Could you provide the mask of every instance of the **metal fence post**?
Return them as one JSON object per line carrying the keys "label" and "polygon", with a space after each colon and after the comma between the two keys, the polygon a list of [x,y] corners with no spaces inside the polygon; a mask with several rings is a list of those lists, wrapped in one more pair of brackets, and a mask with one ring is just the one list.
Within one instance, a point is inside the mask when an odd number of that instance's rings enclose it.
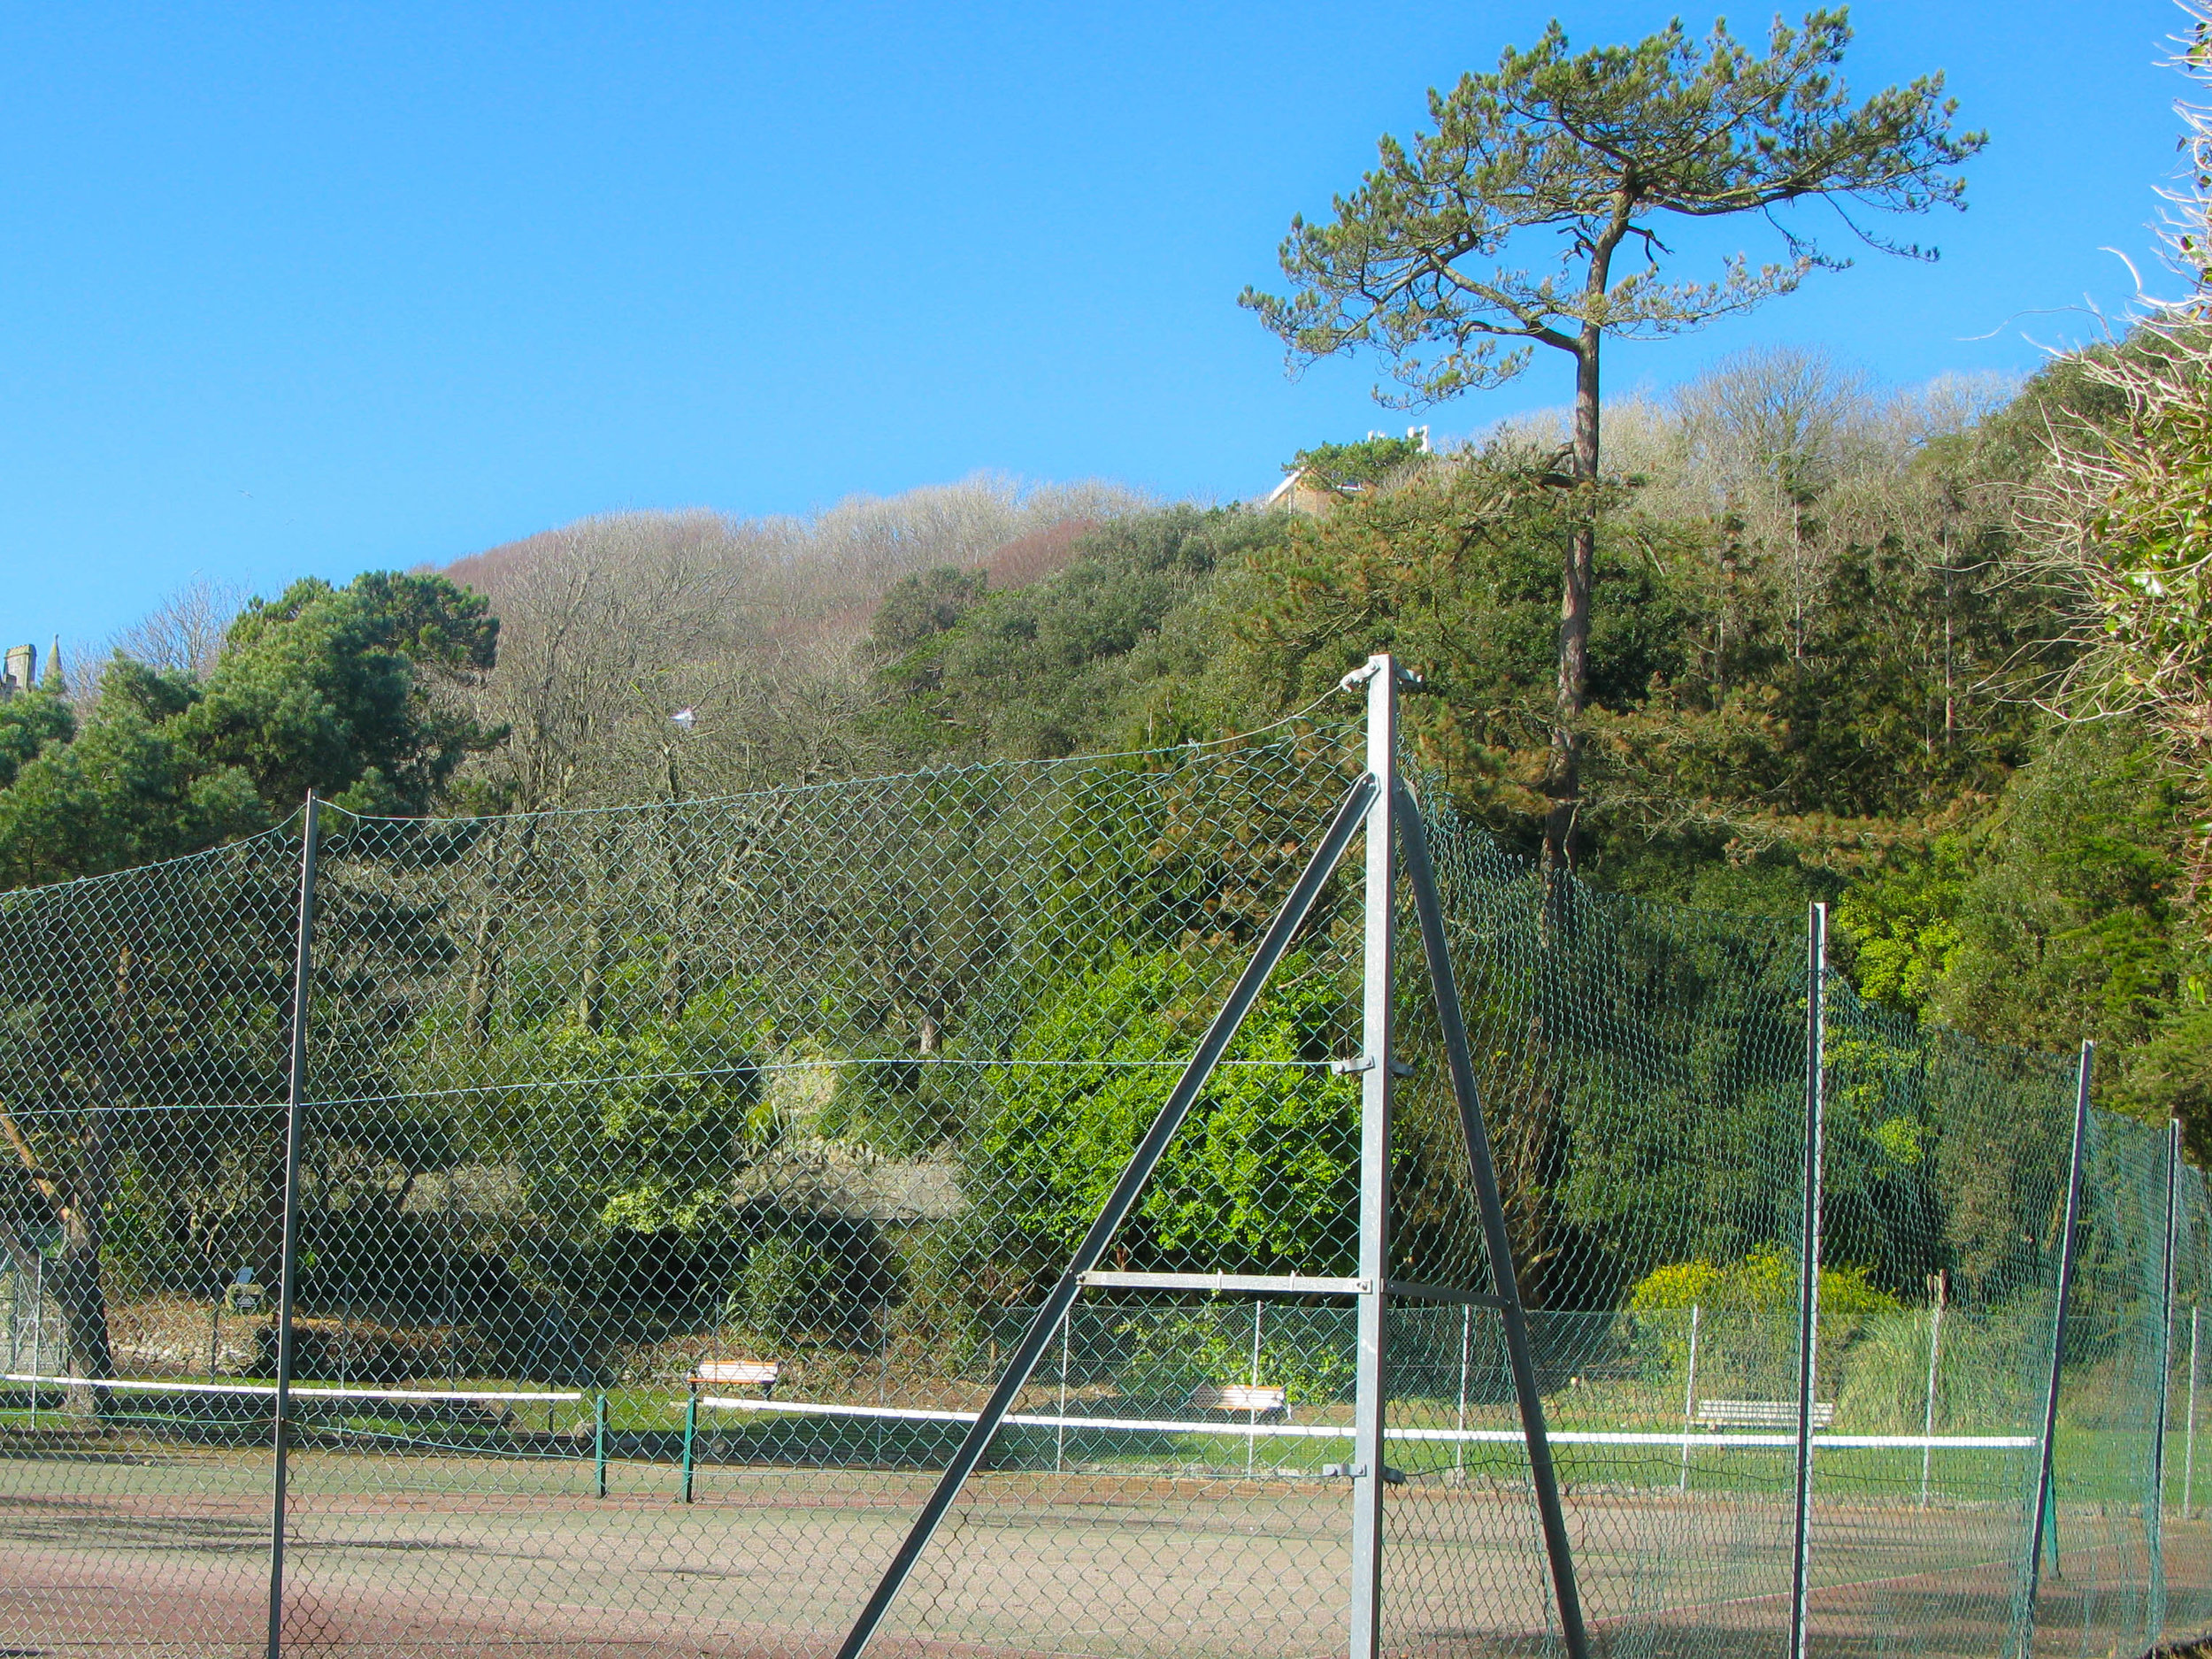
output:
{"label": "metal fence post", "polygon": [[2050,1358],[2041,1427],[2039,1477],[2032,1501],[2020,1646],[2023,1659],[2032,1651],[2047,1511],[2055,1509],[2054,1447],[2061,1373],[2076,1258],[2078,1225],[2082,1195],[2095,1044],[2085,1040],[2080,1051],[2070,1166],[2062,1223]]}
{"label": "metal fence post", "polygon": [[2162,1546],[2165,1483],[2165,1445],[2170,1418],[2172,1317],[2175,1287],[2178,1187],[2181,1162],[2179,1120],[2170,1118],[2166,1148],[2164,1221],[2162,1236],[2158,1385],[2153,1442],[2152,1500],[2149,1508],[2147,1541],[2149,1569],[2149,1582],[2147,1611],[2147,1645],[2154,1646],[2161,1640],[2165,1621],[2167,1593]]}
{"label": "metal fence post", "polygon": [[1812,1504],[1813,1426],[1816,1392],[1821,1218],[1821,1179],[1824,1057],[1825,905],[1816,902],[1809,908],[1806,1076],[1799,1310],[1798,1416],[1795,1458],[1795,1510],[1793,1532],[1790,1652],[1793,1659],[1806,1659],[1809,1620],[1809,1527]]}
{"label": "metal fence post", "polygon": [[1397,733],[1397,668],[1387,654],[1371,657],[1365,668],[1367,699],[1366,767],[1379,787],[1366,819],[1363,910],[1361,1174],[1357,1274],[1365,1286],[1356,1299],[1356,1351],[1349,1659],[1373,1659],[1380,1649],[1383,1496],[1386,1482],[1384,1417],[1393,1071],[1392,1024],[1395,859],[1395,768]]}
{"label": "metal fence post", "polygon": [[291,1435],[290,1395],[295,1354],[294,1323],[300,1198],[299,1186],[305,1114],[312,942],[320,804],[311,789],[305,797],[296,922],[288,1078],[284,1188],[280,1252],[277,1361],[273,1418],[272,1527],[266,1635],[266,1659],[279,1659],[282,1642],[289,1445]]}

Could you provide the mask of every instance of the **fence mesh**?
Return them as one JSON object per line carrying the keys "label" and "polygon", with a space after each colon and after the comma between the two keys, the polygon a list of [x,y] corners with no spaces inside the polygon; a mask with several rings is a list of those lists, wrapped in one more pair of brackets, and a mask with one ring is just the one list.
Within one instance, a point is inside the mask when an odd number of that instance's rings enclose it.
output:
{"label": "fence mesh", "polygon": [[[295,1282],[281,1284],[288,1052],[303,824],[188,860],[0,898],[0,1104],[9,1363],[0,1418],[0,1650],[258,1653],[267,1641],[276,1330],[288,1310],[295,1364],[280,1634],[287,1646],[404,1651],[808,1655],[833,1652],[1361,766],[1362,730],[1326,722],[1139,756],[1003,765],[603,811],[399,821],[320,810]],[[2039,1592],[2028,1604],[2073,1118],[2075,1062],[1982,1046],[1863,1005],[1832,976],[1820,990],[1827,1039],[1808,1637],[1823,1652],[2112,1654],[2212,1624],[2212,1465],[2196,1470],[2199,1419],[2212,1415],[2212,1193],[2155,1129],[2093,1114]],[[1543,879],[1427,792],[1423,802],[1594,1647],[1610,1655],[1784,1653],[1790,1631],[1809,987],[1802,925],[1676,910]],[[1316,1655],[1344,1649],[1352,1557],[1353,1297],[1281,1282],[1357,1271],[1362,910],[1356,849],[1267,987],[1107,1259],[1108,1279],[1077,1301],[891,1612],[880,1653]],[[1556,1651],[1563,1642],[1502,1331],[1479,1217],[1409,902],[1401,933],[1388,1325],[1382,1643],[1394,1655]],[[1144,1283],[1210,1273],[1269,1276],[1257,1291]]]}

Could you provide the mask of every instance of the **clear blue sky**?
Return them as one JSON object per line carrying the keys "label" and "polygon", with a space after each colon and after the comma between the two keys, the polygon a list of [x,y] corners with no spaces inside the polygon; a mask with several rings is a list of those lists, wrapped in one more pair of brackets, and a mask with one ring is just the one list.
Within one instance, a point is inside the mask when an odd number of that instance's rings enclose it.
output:
{"label": "clear blue sky", "polygon": [[[1277,346],[1233,301],[1242,284],[1266,280],[1290,213],[1319,211],[1371,162],[1375,136],[1418,124],[1425,90],[1533,37],[1554,8],[1540,4],[961,4],[902,6],[520,4],[12,6],[0,34],[0,635],[96,641],[195,572],[258,585],[449,558],[588,512],[639,505],[790,511],[990,468],[1042,479],[1108,474],[1168,494],[1232,498],[1265,488],[1294,448],[1404,422],[1366,402],[1371,368],[1346,365],[1286,381]],[[2130,294],[2108,243],[2143,259],[2173,152],[2175,77],[2152,65],[2181,14],[2164,0],[1878,0],[1856,7],[1849,80],[1861,90],[1940,66],[1992,147],[1971,169],[1970,211],[1906,227],[1941,243],[1935,269],[1876,257],[1697,339],[1615,354],[1611,383],[1662,385],[1754,342],[1818,342],[1893,380],[1955,368],[2030,369],[2039,342],[2081,336],[2086,319],[2012,314]],[[1671,15],[1665,5],[1565,4],[1561,14],[1578,46],[1640,37]],[[1564,396],[1559,365],[1542,363],[1526,381],[1432,416],[1450,432]],[[1739,33],[1759,34],[1769,12],[1737,11]]]}

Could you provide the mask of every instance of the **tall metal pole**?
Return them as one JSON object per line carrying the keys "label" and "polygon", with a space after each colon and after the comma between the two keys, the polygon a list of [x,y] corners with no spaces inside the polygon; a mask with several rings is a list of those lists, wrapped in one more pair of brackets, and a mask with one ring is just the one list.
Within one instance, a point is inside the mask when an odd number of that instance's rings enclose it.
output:
{"label": "tall metal pole", "polygon": [[1361,1168],[1357,1274],[1367,1286],[1357,1296],[1349,1659],[1377,1659],[1381,1643],[1381,1557],[1386,1477],[1384,1434],[1393,1060],[1393,957],[1395,885],[1397,667],[1392,657],[1371,656],[1363,671],[1367,692],[1366,769],[1379,787],[1368,810],[1365,840]]}
{"label": "tall metal pole", "polygon": [[1527,1325],[1486,1127],[1480,1106],[1439,896],[1420,815],[1409,796],[1403,800],[1403,850],[1483,1230],[1494,1296],[1497,1308],[1522,1421],[1523,1435],[1568,1659],[1587,1659],[1589,1651],[1577,1578]]}
{"label": "tall metal pole", "polygon": [[2172,1318],[2175,1287],[2178,1191],[2181,1160],[2179,1120],[2170,1118],[2167,1138],[2160,1307],[2159,1366],[2154,1431],[2152,1445],[2152,1502],[2149,1508],[2147,1541],[2149,1563],[2147,1641],[2154,1646],[2162,1636],[2166,1615],[2166,1580],[2162,1548],[2162,1530],[2165,1489],[2165,1445],[2170,1418]]}
{"label": "tall metal pole", "polygon": [[1816,902],[1809,906],[1807,969],[1808,1006],[1799,1323],[1798,1406],[1790,1651],[1793,1659],[1805,1659],[1809,1626],[1809,1534],[1812,1503],[1813,1424],[1816,1391],[1821,1217],[1821,1178],[1824,1056],[1825,904]]}
{"label": "tall metal pole", "polygon": [[2054,1506],[2054,1446],[2061,1373],[2076,1261],[2078,1227],[2082,1196],[2095,1044],[2085,1040],[2080,1052],[2068,1183],[2063,1216],[2051,1350],[2041,1428],[2039,1476],[2033,1497],[2029,1532],[2020,1652],[2024,1659],[2032,1647],[2036,1601],[2039,1583],[2047,1513]]}
{"label": "tall metal pole", "polygon": [[273,1424],[273,1504],[266,1640],[267,1659],[280,1659],[283,1632],[283,1588],[287,1526],[288,1454],[291,1432],[290,1395],[294,1362],[294,1315],[300,1196],[299,1183],[305,1114],[312,939],[320,804],[311,789],[305,800],[296,921],[288,1081],[285,1166],[278,1295],[278,1346]]}

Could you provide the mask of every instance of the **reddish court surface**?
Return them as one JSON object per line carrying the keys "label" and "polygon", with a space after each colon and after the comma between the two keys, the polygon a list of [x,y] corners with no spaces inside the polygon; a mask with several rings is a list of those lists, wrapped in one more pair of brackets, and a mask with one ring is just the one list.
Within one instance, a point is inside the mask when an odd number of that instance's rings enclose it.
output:
{"label": "reddish court surface", "polygon": [[[828,1655],[921,1501],[926,1474],[754,1468],[703,1471],[695,1504],[680,1503],[665,1465],[618,1465],[609,1499],[576,1491],[576,1470],[460,1459],[389,1462],[306,1455],[294,1505],[285,1639],[296,1652],[664,1657]],[[1342,1651],[1347,1533],[1341,1484],[1002,1474],[982,1477],[920,1569],[876,1652],[887,1655],[1329,1655]],[[265,1643],[268,1527],[264,1461],[222,1453],[202,1457],[54,1461],[0,1456],[0,1655],[254,1655]],[[1771,1502],[1662,1494],[1586,1494],[1573,1502],[1584,1587],[1602,1649],[1659,1659],[1782,1654],[1787,1608],[1787,1506]],[[2007,1629],[2014,1570],[2005,1555],[1974,1555],[2010,1532],[2001,1513],[1834,1505],[1820,1513],[1813,1647],[1822,1655],[1997,1655]],[[1542,1653],[1548,1601],[1525,1498],[1508,1491],[1416,1480],[1391,1494],[1386,1632],[1392,1651],[1426,1656]],[[2124,1653],[2131,1608],[2100,1589],[2140,1574],[2141,1540],[2131,1520],[2067,1516],[2069,1550],[2041,1601],[2039,1654]],[[2168,1557],[2177,1610],[2207,1604],[2208,1527],[2169,1526]],[[430,1489],[473,1479],[474,1492]]]}

